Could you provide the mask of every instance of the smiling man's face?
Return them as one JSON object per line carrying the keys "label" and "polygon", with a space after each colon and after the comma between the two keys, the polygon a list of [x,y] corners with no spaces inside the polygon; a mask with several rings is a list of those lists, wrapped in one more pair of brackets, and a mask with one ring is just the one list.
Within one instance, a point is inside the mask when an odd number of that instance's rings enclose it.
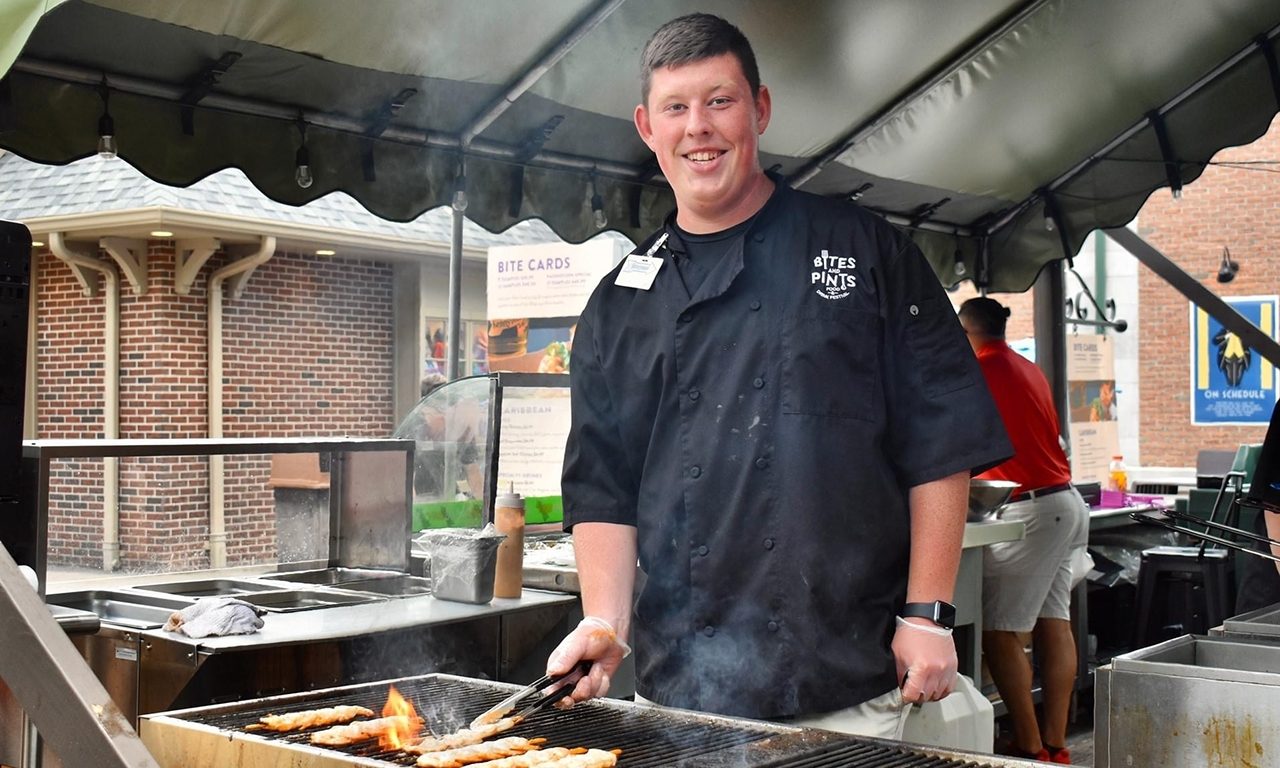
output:
{"label": "smiling man's face", "polygon": [[678,224],[690,232],[716,232],[750,218],[767,200],[773,185],[760,168],[757,144],[770,119],[771,105],[768,90],[763,85],[754,98],[738,60],[730,53],[690,63],[653,70],[647,103],[635,108],[635,123],[640,136],[651,149],[676,196],[679,207]]}

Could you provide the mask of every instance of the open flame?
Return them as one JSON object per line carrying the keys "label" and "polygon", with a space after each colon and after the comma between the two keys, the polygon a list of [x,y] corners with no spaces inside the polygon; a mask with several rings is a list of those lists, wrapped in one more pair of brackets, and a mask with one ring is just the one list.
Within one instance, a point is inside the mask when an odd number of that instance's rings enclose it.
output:
{"label": "open flame", "polygon": [[382,717],[397,718],[379,737],[379,746],[384,750],[397,750],[408,744],[418,740],[424,725],[424,720],[418,716],[411,702],[404,698],[394,686],[390,686],[388,698],[382,710]]}

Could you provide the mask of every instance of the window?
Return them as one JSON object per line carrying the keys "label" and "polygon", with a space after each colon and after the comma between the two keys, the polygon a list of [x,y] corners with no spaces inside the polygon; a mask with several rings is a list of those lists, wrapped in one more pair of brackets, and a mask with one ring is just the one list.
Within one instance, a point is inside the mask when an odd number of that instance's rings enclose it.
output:
{"label": "window", "polygon": [[[463,320],[462,347],[460,358],[460,376],[473,375],[488,373],[488,323],[482,320]],[[445,375],[447,366],[447,351],[448,335],[446,319],[428,317],[425,324],[426,330],[426,356],[423,369],[423,375],[435,373]]]}

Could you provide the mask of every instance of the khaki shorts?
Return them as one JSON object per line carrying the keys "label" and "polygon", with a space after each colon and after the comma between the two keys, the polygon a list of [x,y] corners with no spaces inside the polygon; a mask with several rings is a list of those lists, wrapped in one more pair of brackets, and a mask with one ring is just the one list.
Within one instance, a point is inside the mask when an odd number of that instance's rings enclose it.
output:
{"label": "khaki shorts", "polygon": [[[887,693],[857,705],[832,712],[809,716],[803,716],[786,719],[786,725],[817,728],[853,735],[900,740],[909,710],[904,704],[900,689],[895,688]],[[635,703],[656,707],[661,706],[636,693]]]}
{"label": "khaki shorts", "polygon": [[983,630],[1027,632],[1032,630],[1038,618],[1070,619],[1071,562],[1074,549],[1088,545],[1088,509],[1077,490],[1072,489],[1007,505],[1000,514],[1001,520],[1025,522],[1025,538],[1018,541],[996,543],[985,547],[983,577]]}

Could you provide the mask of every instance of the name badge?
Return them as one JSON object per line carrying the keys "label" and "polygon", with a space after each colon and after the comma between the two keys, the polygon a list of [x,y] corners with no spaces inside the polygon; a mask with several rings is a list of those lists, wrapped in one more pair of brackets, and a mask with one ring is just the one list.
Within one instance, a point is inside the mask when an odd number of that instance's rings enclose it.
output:
{"label": "name badge", "polygon": [[663,263],[662,259],[654,255],[667,239],[667,233],[664,234],[652,245],[644,255],[632,253],[627,257],[615,281],[615,285],[643,290],[650,290],[654,280]]}

